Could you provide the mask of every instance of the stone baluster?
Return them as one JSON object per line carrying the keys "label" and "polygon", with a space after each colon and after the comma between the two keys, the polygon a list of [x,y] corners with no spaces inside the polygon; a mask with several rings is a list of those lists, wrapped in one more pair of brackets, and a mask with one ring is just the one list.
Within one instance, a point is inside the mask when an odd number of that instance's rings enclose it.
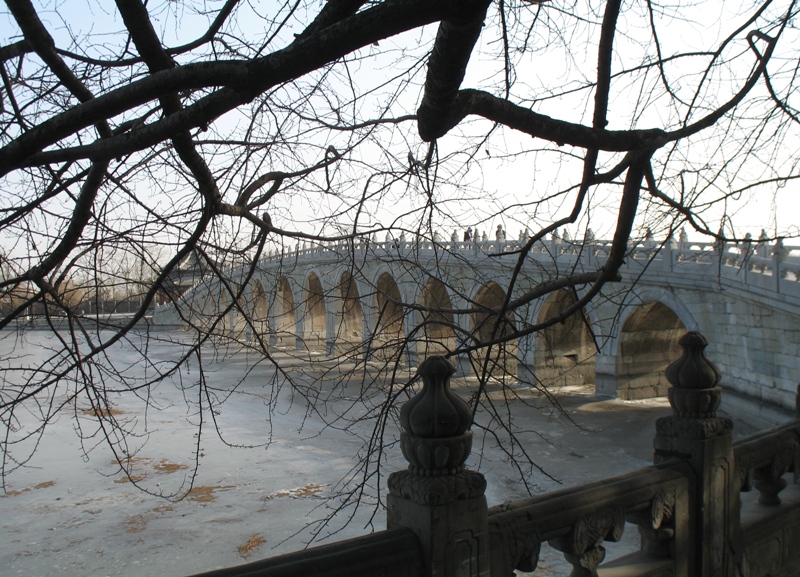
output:
{"label": "stone baluster", "polygon": [[787,277],[786,270],[783,268],[789,254],[789,250],[784,246],[782,238],[778,238],[772,251],[773,263],[773,273],[775,284],[775,291],[780,293],[780,280]]}
{"label": "stone baluster", "polygon": [[[788,483],[782,476],[788,471],[793,470],[796,478],[800,473],[800,461],[797,448],[795,445],[792,450],[779,452],[772,460],[770,464],[751,472],[752,478],[752,485],[759,493],[758,503],[765,506],[775,506],[781,504],[780,492],[786,488]],[[800,419],[800,385],[798,385],[795,400],[796,419]]]}
{"label": "stone baluster", "polygon": [[771,467],[755,471],[755,481],[753,485],[759,492],[759,497],[758,502],[763,505],[770,506],[780,505],[781,501],[779,494],[787,486],[787,482],[782,476],[784,471]]}
{"label": "stone baluster", "polygon": [[409,465],[408,469],[390,474],[388,481],[389,489],[387,519],[387,528],[405,527],[412,530],[418,537],[422,546],[427,574],[433,577],[489,577],[487,505],[484,494],[486,482],[482,474],[464,469],[464,464],[471,450],[472,433],[468,430],[471,424],[471,412],[466,403],[449,390],[449,380],[455,370],[452,364],[442,357],[434,356],[423,362],[417,372],[423,382],[423,389],[401,408],[401,450]]}
{"label": "stone baluster", "polygon": [[585,517],[578,520],[570,533],[564,537],[549,541],[550,545],[563,553],[565,558],[573,567],[570,577],[598,577],[597,567],[603,562],[605,556],[605,549],[602,545],[604,541],[618,542],[623,534],[625,523],[625,517],[623,509],[607,509],[596,511]]}
{"label": "stone baluster", "polygon": [[684,354],[667,368],[666,376],[672,386],[667,392],[674,415],[657,420],[654,445],[656,463],[676,458],[686,461],[695,473],[693,514],[689,524],[689,541],[696,544],[693,557],[689,559],[690,574],[696,577],[729,577],[735,574],[737,559],[733,552],[738,551],[739,527],[739,489],[734,468],[732,444],[732,423],[729,419],[716,416],[716,410],[721,402],[720,374],[716,366],[705,357],[704,350],[708,343],[700,333],[692,331],[684,335],[679,341]]}
{"label": "stone baluster", "polygon": [[628,515],[627,521],[637,524],[641,538],[641,548],[649,556],[653,558],[671,558],[675,549],[676,521],[676,490],[672,488],[660,492],[653,498],[650,508],[645,510],[635,512]]}

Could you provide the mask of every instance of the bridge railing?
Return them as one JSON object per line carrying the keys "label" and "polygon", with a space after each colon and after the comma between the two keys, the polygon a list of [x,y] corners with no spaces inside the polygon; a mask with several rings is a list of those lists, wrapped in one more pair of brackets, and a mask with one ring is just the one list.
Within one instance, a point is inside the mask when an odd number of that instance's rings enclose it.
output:
{"label": "bridge railing", "polygon": [[644,542],[642,550],[617,561],[627,566],[640,565],[650,571],[659,570],[667,574],[687,574],[688,565],[689,509],[692,472],[688,465],[678,462],[655,466],[618,476],[490,508],[488,512],[490,575],[511,576],[515,569],[527,572],[535,571],[541,546],[548,545],[560,551],[578,574],[595,575],[606,555],[605,544],[621,540],[627,522],[638,525]]}
{"label": "bridge railing", "polygon": [[[719,277],[733,283],[742,283],[756,289],[800,297],[800,246],[784,246],[781,240],[772,245],[761,243],[677,242],[669,238],[665,241],[645,240],[630,243],[623,270],[630,270],[636,275],[648,271],[672,273],[678,271],[684,276],[693,274],[705,279]],[[525,243],[525,239],[508,241],[458,241],[428,240],[419,238],[381,241],[358,239],[345,242],[308,245],[299,244],[262,256],[261,267],[282,267],[289,263],[305,262],[321,264],[349,262],[349,258],[387,260],[416,260],[422,264],[450,257],[479,267],[485,259],[512,266]],[[553,238],[534,243],[526,257],[545,265],[553,263],[559,266],[594,268],[601,266],[610,253],[612,242],[608,240],[591,239],[580,241]],[[197,284],[181,298],[185,305],[189,300],[194,290],[212,289],[214,278],[199,278]],[[158,323],[169,317],[173,304],[157,306],[154,320]],[[228,273],[236,278],[236,266],[232,266]],[[248,268],[239,266],[242,276]]]}
{"label": "bridge railing", "polygon": [[[798,548],[800,544],[800,495],[797,484],[800,473],[800,422],[796,421],[766,432],[759,433],[738,441],[734,446],[736,469],[735,479],[739,482],[742,492],[750,492],[754,486],[757,491],[757,499],[751,498],[743,505],[740,514],[740,536],[741,554],[743,575],[773,575],[788,574],[788,568],[794,567],[795,575],[800,567]],[[784,492],[788,484],[786,479],[787,473],[792,473],[793,486]]]}
{"label": "bridge railing", "polygon": [[[657,268],[673,270],[677,265],[684,270],[692,265],[709,265],[736,271],[746,283],[749,278],[772,277],[800,282],[800,246],[785,246],[781,240],[774,244],[756,243],[683,242],[646,240],[631,243],[628,248],[630,262],[648,263]],[[423,261],[434,255],[449,254],[468,261],[497,256],[515,257],[525,244],[525,240],[499,241],[445,241],[396,239],[384,241],[365,240],[305,246],[298,244],[292,249],[266,255],[263,259],[264,264],[281,262],[287,259],[312,259],[340,261],[348,254],[371,255],[376,258],[398,257],[403,258],[414,256]],[[557,238],[534,243],[528,254],[530,258],[542,262],[565,259],[585,259],[593,264],[602,263],[610,252],[612,241],[595,239],[574,241]]]}
{"label": "bridge railing", "polygon": [[[293,256],[317,256],[330,253],[336,255],[355,250],[360,252],[379,251],[386,253],[407,253],[417,251],[447,251],[457,253],[479,253],[488,254],[515,253],[528,243],[528,239],[510,240],[485,240],[471,241],[433,240],[420,237],[411,239],[401,238],[381,241],[359,238],[346,241],[311,244],[301,243],[264,255],[265,260],[279,260]],[[773,244],[758,242],[721,243],[717,242],[679,242],[672,239],[662,240],[631,240],[627,248],[634,253],[645,255],[665,250],[684,255],[680,260],[689,260],[700,257],[712,258],[714,254],[726,253],[726,258],[740,262],[750,259],[762,259],[771,260],[774,254],[800,262],[800,246],[786,246],[781,239]],[[552,238],[539,240],[531,248],[531,253],[554,255],[608,252],[613,241],[592,238],[581,240]]]}
{"label": "bridge railing", "polygon": [[[685,353],[667,369],[672,415],[656,421],[654,466],[566,489],[487,508],[484,476],[464,467],[472,442],[470,408],[448,389],[453,367],[442,357],[431,357],[420,366],[423,389],[403,406],[400,414],[402,451],[410,466],[388,477],[387,531],[211,573],[204,577],[370,575],[452,577],[511,577],[515,570],[535,573],[543,545],[558,549],[573,568],[571,577],[653,576],[714,577],[796,575],[800,566],[800,490],[795,483],[787,490],[786,474],[800,475],[800,420],[732,443],[732,422],[715,414],[721,398],[718,369],[704,357],[705,339],[698,333],[689,332],[680,340]],[[606,544],[619,540],[628,523],[637,526],[642,539],[640,550],[603,564]],[[755,486],[760,498],[739,498]]]}

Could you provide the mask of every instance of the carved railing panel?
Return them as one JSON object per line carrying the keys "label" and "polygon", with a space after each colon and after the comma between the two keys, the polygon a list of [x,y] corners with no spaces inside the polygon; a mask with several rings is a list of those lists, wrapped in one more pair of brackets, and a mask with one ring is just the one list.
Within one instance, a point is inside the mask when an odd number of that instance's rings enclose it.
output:
{"label": "carved railing panel", "polygon": [[604,542],[620,540],[626,521],[637,524],[649,545],[645,552],[656,558],[667,558],[676,536],[675,519],[685,520],[685,511],[676,514],[676,507],[687,507],[690,470],[684,464],[667,463],[603,480],[489,508],[490,559],[492,577],[511,576],[514,570],[533,571],[537,566],[541,544],[546,543],[561,551],[573,566],[573,576],[594,575],[605,556]]}
{"label": "carved railing panel", "polygon": [[760,493],[759,502],[763,505],[778,505],[781,501],[779,494],[788,484],[782,477],[788,472],[793,472],[795,484],[800,476],[800,422],[796,421],[773,430],[759,433],[734,442],[734,451],[737,475],[740,481],[742,491],[750,491],[754,486]]}
{"label": "carved railing panel", "polygon": [[800,479],[800,385],[798,385],[795,400],[795,406],[798,419],[792,422],[768,431],[763,431],[739,440],[733,444],[737,471],[742,491],[750,491],[754,486],[760,492],[759,503],[769,506],[779,505],[781,501],[779,494],[788,484],[782,477],[788,472],[793,472],[795,485]]}

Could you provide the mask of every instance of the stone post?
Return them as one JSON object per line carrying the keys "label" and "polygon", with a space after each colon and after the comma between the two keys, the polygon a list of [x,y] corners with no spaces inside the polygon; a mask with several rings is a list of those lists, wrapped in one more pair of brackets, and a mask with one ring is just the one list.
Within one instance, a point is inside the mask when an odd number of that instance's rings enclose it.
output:
{"label": "stone post", "polygon": [[696,474],[692,498],[689,542],[694,543],[694,556],[689,561],[689,574],[695,577],[733,577],[737,570],[736,563],[740,549],[737,545],[739,537],[738,514],[740,502],[732,449],[732,421],[715,415],[721,400],[721,389],[718,385],[720,374],[715,365],[706,359],[703,352],[708,342],[699,332],[687,332],[679,342],[684,350],[683,355],[666,369],[666,377],[673,386],[668,390],[669,402],[673,409],[673,416],[663,417],[657,421],[654,445],[656,463],[676,458],[686,461]]}
{"label": "stone post", "polygon": [[782,278],[786,278],[786,271],[782,270],[782,265],[786,262],[789,252],[789,250],[783,245],[783,238],[778,238],[772,251],[773,261],[773,276],[775,284],[775,291],[780,294],[780,282]]}
{"label": "stone post", "polygon": [[678,250],[678,244],[671,232],[666,241],[665,245],[662,249],[662,258],[664,271],[672,272],[674,268],[675,258],[676,253]]}
{"label": "stone post", "polygon": [[400,417],[402,427],[401,446],[403,454],[409,463],[408,469],[391,474],[388,480],[389,489],[387,519],[387,528],[407,527],[416,534],[422,546],[426,573],[432,577],[489,577],[487,507],[484,494],[486,482],[482,474],[464,469],[464,464],[471,450],[472,434],[468,429],[471,424],[471,412],[466,403],[449,390],[449,380],[454,371],[452,364],[442,357],[433,356],[423,362],[417,372],[423,382],[423,389],[402,407]]}

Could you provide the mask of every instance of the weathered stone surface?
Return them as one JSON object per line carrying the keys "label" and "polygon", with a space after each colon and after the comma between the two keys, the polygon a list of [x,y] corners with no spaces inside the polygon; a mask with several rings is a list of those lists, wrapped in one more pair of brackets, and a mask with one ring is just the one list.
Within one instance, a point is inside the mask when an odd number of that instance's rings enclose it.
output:
{"label": "weathered stone surface", "polygon": [[435,476],[427,476],[418,474],[410,470],[393,472],[389,477],[388,484],[391,494],[419,504],[435,506],[482,497],[486,488],[486,480],[482,474],[470,471],[462,471],[458,473]]}
{"label": "weathered stone surface", "polygon": [[[465,433],[472,423],[472,415],[468,405],[449,389],[449,380],[456,370],[449,361],[439,355],[427,358],[420,366],[417,373],[423,381],[423,387],[421,391],[402,406],[400,414],[400,422],[403,428],[410,437],[443,439],[457,437]],[[464,456],[469,454],[468,448]]]}

